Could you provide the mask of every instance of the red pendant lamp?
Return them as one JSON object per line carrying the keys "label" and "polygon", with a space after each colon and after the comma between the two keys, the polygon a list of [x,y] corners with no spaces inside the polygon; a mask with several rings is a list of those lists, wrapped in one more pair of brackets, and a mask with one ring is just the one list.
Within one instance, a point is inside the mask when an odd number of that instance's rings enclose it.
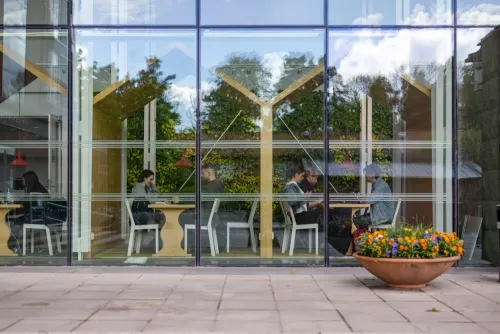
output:
{"label": "red pendant lamp", "polygon": [[357,167],[353,164],[350,161],[350,159],[348,155],[345,155],[345,159],[344,161],[339,167],[343,169],[356,169]]}
{"label": "red pendant lamp", "polygon": [[175,163],[174,166],[177,167],[181,167],[188,168],[192,167],[192,165],[185,157],[185,153],[183,152],[180,160]]}
{"label": "red pendant lamp", "polygon": [[21,152],[17,152],[17,158],[9,165],[16,167],[24,167],[29,165],[22,157]]}

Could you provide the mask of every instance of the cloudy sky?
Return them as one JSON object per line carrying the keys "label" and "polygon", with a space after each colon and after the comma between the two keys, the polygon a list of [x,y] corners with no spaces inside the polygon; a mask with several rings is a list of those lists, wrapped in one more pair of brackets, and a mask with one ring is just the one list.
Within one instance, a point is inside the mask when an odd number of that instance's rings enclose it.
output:
{"label": "cloudy sky", "polygon": [[[336,66],[339,73],[347,79],[357,75],[379,75],[390,76],[403,67],[409,74],[414,67],[423,67],[433,64],[444,65],[452,55],[452,29],[377,29],[329,30],[329,66]],[[196,82],[195,64],[196,54],[196,37],[193,31],[176,31],[136,30],[104,32],[94,31],[79,31],[76,37],[77,45],[83,49],[86,62],[98,61],[102,65],[115,62],[120,69],[120,79],[127,74],[134,76],[144,67],[144,59],[151,56],[166,57],[170,60],[162,64],[164,72],[177,74],[171,98],[180,104],[179,112],[188,114],[193,112]],[[258,56],[266,69],[271,73],[270,85],[278,82],[284,71],[284,58],[291,54],[311,54],[316,61],[324,55],[324,33],[322,29],[265,31],[259,30],[213,30],[207,29],[202,32],[201,48],[202,87],[205,92],[213,87],[214,69],[227,63],[231,54],[252,54]],[[415,24],[422,25],[449,24],[451,20],[451,0],[330,0],[330,23],[359,25]],[[295,24],[315,24],[323,15],[322,0],[202,0],[202,24],[246,24],[251,22],[262,24],[288,24],[293,18]],[[123,24],[166,23],[193,24],[190,20],[194,11],[194,1],[188,0],[121,0],[119,7],[116,1],[102,0],[85,0],[77,4],[76,18],[78,22],[92,24],[119,23]],[[500,23],[500,0],[459,0],[458,21],[462,24],[487,24]],[[459,62],[478,49],[478,43],[491,29],[458,29],[457,41]],[[183,117],[187,127],[192,121],[192,117]],[[167,57],[173,50],[182,52],[175,52],[176,57]]]}

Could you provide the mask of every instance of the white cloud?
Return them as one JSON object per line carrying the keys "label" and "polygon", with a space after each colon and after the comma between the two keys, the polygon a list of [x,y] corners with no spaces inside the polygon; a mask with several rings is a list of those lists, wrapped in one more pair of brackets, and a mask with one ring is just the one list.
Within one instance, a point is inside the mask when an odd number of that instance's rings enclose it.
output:
{"label": "white cloud", "polygon": [[474,6],[465,11],[459,11],[458,16],[458,22],[461,24],[480,24],[484,25],[495,24],[500,24],[500,4],[486,3]]}
{"label": "white cloud", "polygon": [[274,86],[281,78],[285,69],[284,68],[284,58],[289,54],[285,52],[274,52],[272,53],[268,53],[263,56],[263,65],[266,71],[268,71],[271,75],[270,81],[270,85]]}
{"label": "white cloud", "polygon": [[[452,57],[452,35],[450,29],[424,29],[412,30],[408,29],[380,31],[366,29],[364,30],[357,30],[355,34],[351,32],[335,32],[331,34],[331,52],[330,60],[332,64],[336,65],[339,73],[346,79],[361,75],[382,75],[388,77],[395,74],[401,68],[405,68],[407,72],[412,66],[427,66],[432,64],[443,65]],[[471,8],[459,14],[459,19],[462,23],[477,24],[500,23],[500,5],[482,4]],[[464,60],[468,54],[476,51],[481,38],[485,36],[485,30],[469,29],[458,31],[457,46],[458,50],[459,62]],[[423,5],[416,5],[410,17],[405,20],[406,24],[428,25],[437,22],[444,22],[440,16],[446,13],[442,11],[427,12]],[[428,78],[432,82],[432,78]]]}
{"label": "white cloud", "polygon": [[352,23],[354,25],[377,25],[381,24],[383,17],[384,16],[380,13],[374,13],[376,14],[371,14],[364,17],[360,17],[355,19]]}

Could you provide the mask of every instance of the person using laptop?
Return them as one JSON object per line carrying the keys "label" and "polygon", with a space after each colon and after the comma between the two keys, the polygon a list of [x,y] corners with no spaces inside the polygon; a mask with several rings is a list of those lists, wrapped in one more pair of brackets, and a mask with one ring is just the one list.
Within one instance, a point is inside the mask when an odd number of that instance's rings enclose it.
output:
{"label": "person using laptop", "polygon": [[[158,202],[156,194],[160,194],[154,183],[154,172],[147,169],[142,172],[138,182],[133,185],[132,194],[134,198],[133,204],[131,210],[134,216],[134,220],[137,225],[159,224],[159,232],[163,227],[166,220],[164,214],[160,212],[155,212],[155,210],[148,207],[149,205]],[[162,249],[163,245],[161,238],[159,239],[159,249]],[[148,246],[153,246],[155,241],[154,237]]]}
{"label": "person using laptop", "polygon": [[321,231],[323,228],[323,218],[322,201],[307,201],[307,199],[311,194],[311,192],[304,192],[298,184],[304,179],[304,172],[300,167],[292,166],[287,171],[287,184],[286,184],[283,192],[287,194],[295,194],[298,196],[292,200],[288,201],[289,206],[291,207],[295,217],[297,225],[318,223]]}
{"label": "person using laptop", "polygon": [[367,182],[372,183],[372,189],[367,201],[365,203],[370,204],[370,213],[366,215],[357,218],[355,223],[362,222],[368,223],[372,225],[379,225],[392,222],[395,212],[391,189],[381,176],[381,170],[377,164],[372,164],[365,167],[364,172]]}

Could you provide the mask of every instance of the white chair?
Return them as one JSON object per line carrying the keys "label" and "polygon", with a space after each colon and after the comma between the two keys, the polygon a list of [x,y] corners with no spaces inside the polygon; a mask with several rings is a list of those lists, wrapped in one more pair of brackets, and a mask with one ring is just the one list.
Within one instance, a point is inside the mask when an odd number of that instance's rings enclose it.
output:
{"label": "white chair", "polygon": [[249,232],[251,241],[252,251],[256,254],[256,241],[253,223],[254,218],[257,206],[259,201],[255,200],[251,208],[248,220],[247,222],[227,222],[227,252],[230,253],[230,229],[249,229]]}
{"label": "white chair", "polygon": [[130,220],[131,223],[129,235],[129,240],[127,256],[131,256],[135,238],[135,252],[139,254],[142,241],[142,232],[145,230],[155,230],[155,249],[157,254],[159,250],[159,224],[136,225],[131,209],[131,203],[133,203],[134,199],[126,199],[125,203]]}
{"label": "white chair", "polygon": [[402,201],[403,200],[399,199],[394,213],[393,219],[391,224],[390,224],[370,225],[369,228],[370,231],[383,229],[387,229],[396,228],[396,223],[399,211],[401,206]]}
{"label": "white chair", "polygon": [[47,245],[50,257],[53,255],[52,242],[51,231],[47,226],[44,219],[45,211],[44,205],[42,197],[44,195],[41,193],[33,192],[29,194],[30,196],[30,210],[29,215],[30,223],[26,224],[23,224],[23,255],[26,255],[26,239],[28,231],[30,231],[31,243],[31,253],[34,253],[34,244],[35,230],[40,230],[45,231],[47,240]]}
{"label": "white chair", "polygon": [[[219,250],[216,231],[214,227],[212,227],[213,216],[217,213],[220,205],[220,199],[215,199],[208,221],[206,226],[201,226],[201,231],[207,231],[208,233],[210,248],[212,257],[217,255],[215,254],[219,254]],[[195,224],[185,224],[184,229],[184,249],[187,253],[188,237],[188,231],[191,230],[195,231]]]}
{"label": "white chair", "polygon": [[316,255],[318,255],[318,232],[319,234],[318,228],[319,228],[317,223],[309,224],[303,224],[297,225],[294,214],[292,209],[286,201],[280,201],[281,208],[285,217],[285,226],[282,249],[282,253],[286,252],[289,242],[290,244],[289,256],[293,256],[294,249],[295,245],[296,233],[297,230],[309,230],[309,253],[313,252],[312,251],[312,235],[313,229],[315,232],[315,237]]}

